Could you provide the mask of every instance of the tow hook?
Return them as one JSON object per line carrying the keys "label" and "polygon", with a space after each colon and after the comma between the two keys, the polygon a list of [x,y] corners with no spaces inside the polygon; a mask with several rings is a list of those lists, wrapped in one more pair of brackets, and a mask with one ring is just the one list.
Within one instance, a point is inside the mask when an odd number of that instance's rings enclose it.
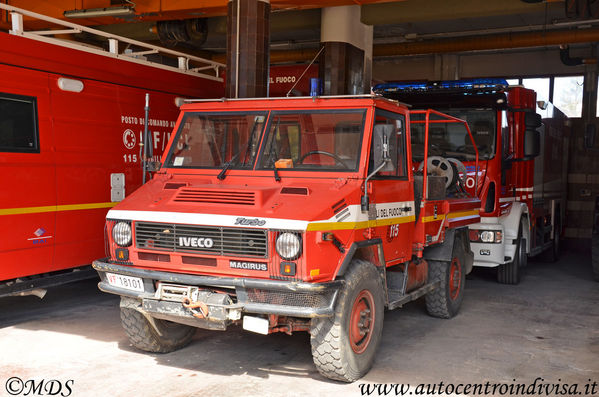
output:
{"label": "tow hook", "polygon": [[[185,298],[182,303],[184,307],[189,309],[191,310],[194,317],[202,319],[208,317],[209,311],[208,305],[203,302],[198,301],[196,302],[192,302],[189,298]],[[195,309],[198,309],[199,312],[195,312]]]}

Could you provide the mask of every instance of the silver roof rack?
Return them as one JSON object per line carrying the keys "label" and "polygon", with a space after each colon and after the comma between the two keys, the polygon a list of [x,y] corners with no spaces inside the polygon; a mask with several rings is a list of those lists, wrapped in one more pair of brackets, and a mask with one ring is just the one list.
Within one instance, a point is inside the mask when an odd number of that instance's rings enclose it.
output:
{"label": "silver roof rack", "polygon": [[[220,70],[225,68],[225,65],[217,62],[183,53],[94,29],[84,26],[54,18],[5,4],[0,3],[0,9],[10,12],[12,21],[12,28],[8,33],[35,40],[87,52],[171,71],[187,74],[215,81],[224,81],[220,76]],[[83,32],[102,37],[108,41],[109,50],[74,41],[58,39],[52,36],[59,34],[75,34]],[[25,31],[23,21],[23,15],[67,28],[35,31]],[[152,54],[162,55],[177,58],[178,67],[147,60],[146,56]],[[119,52],[119,43],[125,43],[136,48],[135,52],[131,51]]]}
{"label": "silver roof rack", "polygon": [[247,101],[270,100],[286,100],[309,99],[315,100],[318,99],[344,99],[361,98],[365,99],[369,98],[382,100],[407,107],[411,107],[411,105],[392,99],[388,98],[376,93],[370,94],[342,95],[316,96],[306,96],[286,97],[288,96],[280,97],[267,97],[245,98],[224,98],[226,97],[210,99],[184,99],[183,103],[195,103],[214,102],[237,101]]}

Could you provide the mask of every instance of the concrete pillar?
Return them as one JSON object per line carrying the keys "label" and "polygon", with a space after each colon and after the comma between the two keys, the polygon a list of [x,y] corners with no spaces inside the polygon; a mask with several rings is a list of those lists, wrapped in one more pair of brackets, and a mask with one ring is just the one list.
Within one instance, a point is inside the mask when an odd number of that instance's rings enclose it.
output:
{"label": "concrete pillar", "polygon": [[436,54],[434,57],[434,76],[433,80],[456,80],[460,78],[460,59],[458,55],[452,54]]}
{"label": "concrete pillar", "polygon": [[228,4],[227,25],[227,48],[226,97],[233,98],[267,97],[268,91],[270,24],[270,0],[229,0]]}
{"label": "concrete pillar", "polygon": [[321,15],[321,40],[324,50],[319,63],[319,76],[323,85],[323,95],[329,95],[358,94],[369,93],[372,76],[372,51],[373,27],[361,23],[360,18],[361,9],[359,5],[323,8]]}

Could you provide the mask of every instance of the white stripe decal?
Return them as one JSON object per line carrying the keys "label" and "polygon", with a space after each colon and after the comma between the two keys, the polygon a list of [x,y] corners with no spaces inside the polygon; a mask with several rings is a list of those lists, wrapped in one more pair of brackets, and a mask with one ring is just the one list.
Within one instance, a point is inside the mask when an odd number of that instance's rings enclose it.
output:
{"label": "white stripe decal", "polygon": [[501,203],[502,202],[508,202],[515,201],[515,198],[513,197],[502,197],[504,198],[499,198],[499,202]]}
{"label": "white stripe decal", "polygon": [[533,191],[533,187],[529,187],[527,188],[516,188],[515,190],[519,192],[531,192]]}
{"label": "white stripe decal", "polygon": [[[263,229],[282,229],[303,231],[307,229],[308,224],[329,223],[341,222],[346,223],[354,223],[368,221],[368,213],[363,213],[359,205],[349,205],[343,210],[344,214],[341,220],[334,215],[328,219],[315,221],[295,220],[276,218],[256,217],[237,215],[225,215],[190,213],[155,211],[117,210],[110,210],[107,215],[107,219],[112,219],[181,224],[216,226],[246,226],[237,223],[237,218],[256,219],[266,222],[260,226],[253,226]],[[415,215],[414,201],[395,202],[375,204],[377,213],[376,219],[381,220],[395,218],[411,217]]]}
{"label": "white stripe decal", "polygon": [[308,221],[273,218],[209,214],[149,211],[110,210],[107,215],[107,219],[115,219],[154,222],[197,225],[216,226],[240,226],[248,227],[245,225],[236,225],[238,218],[253,219],[258,219],[266,222],[258,228],[285,229],[303,231],[307,229]]}

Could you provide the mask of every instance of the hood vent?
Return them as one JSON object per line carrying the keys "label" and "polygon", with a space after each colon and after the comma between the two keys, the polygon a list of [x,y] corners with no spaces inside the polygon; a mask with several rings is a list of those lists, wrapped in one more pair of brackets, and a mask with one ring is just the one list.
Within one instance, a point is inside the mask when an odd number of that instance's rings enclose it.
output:
{"label": "hood vent", "polygon": [[307,187],[283,187],[281,190],[281,194],[306,195],[306,197],[309,193],[309,192]]}
{"label": "hood vent", "polygon": [[184,181],[183,183],[171,182],[169,182],[164,185],[164,189],[167,190],[175,190],[188,185]]}
{"label": "hood vent", "polygon": [[179,203],[202,203],[225,204],[251,206],[255,205],[256,198],[255,192],[249,191],[230,191],[218,189],[213,190],[209,189],[187,188],[181,188],[172,202]]}

